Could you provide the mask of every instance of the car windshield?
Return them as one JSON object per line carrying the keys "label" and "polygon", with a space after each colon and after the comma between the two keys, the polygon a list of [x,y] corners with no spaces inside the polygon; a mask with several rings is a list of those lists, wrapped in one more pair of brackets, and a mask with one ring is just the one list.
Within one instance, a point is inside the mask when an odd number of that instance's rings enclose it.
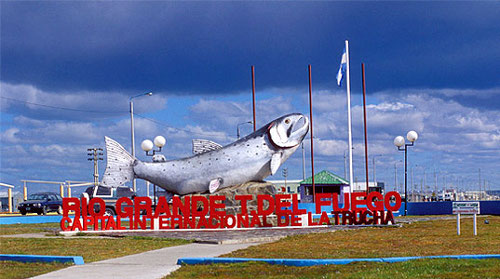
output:
{"label": "car windshield", "polygon": [[90,196],[92,196],[93,195],[94,187],[89,187],[84,191]]}
{"label": "car windshield", "polygon": [[43,200],[47,198],[47,195],[43,194],[32,194],[28,196],[28,200]]}

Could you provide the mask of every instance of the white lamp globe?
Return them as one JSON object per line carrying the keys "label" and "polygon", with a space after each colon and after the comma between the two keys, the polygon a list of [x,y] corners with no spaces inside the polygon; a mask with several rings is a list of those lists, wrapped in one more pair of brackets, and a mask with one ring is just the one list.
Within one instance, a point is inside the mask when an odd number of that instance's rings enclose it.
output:
{"label": "white lamp globe", "polygon": [[411,142],[415,142],[418,138],[418,136],[417,132],[413,131],[409,131],[407,134],[407,139]]}
{"label": "white lamp globe", "polygon": [[141,147],[142,149],[147,152],[152,150],[153,148],[153,142],[150,140],[144,140],[143,142],[142,140]]}
{"label": "white lamp globe", "polygon": [[166,139],[162,136],[158,136],[154,138],[154,143],[156,146],[161,148],[162,147],[166,144]]}
{"label": "white lamp globe", "polygon": [[397,136],[394,140],[394,144],[395,146],[400,147],[404,145],[405,144],[405,140],[404,137],[400,136]]}

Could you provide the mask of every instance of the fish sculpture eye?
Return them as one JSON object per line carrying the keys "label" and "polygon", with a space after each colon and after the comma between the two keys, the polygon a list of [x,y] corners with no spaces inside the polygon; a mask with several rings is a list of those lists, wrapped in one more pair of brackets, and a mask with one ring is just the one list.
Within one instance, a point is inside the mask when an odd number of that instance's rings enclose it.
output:
{"label": "fish sculpture eye", "polygon": [[286,124],[290,124],[290,120],[288,117],[285,121]]}

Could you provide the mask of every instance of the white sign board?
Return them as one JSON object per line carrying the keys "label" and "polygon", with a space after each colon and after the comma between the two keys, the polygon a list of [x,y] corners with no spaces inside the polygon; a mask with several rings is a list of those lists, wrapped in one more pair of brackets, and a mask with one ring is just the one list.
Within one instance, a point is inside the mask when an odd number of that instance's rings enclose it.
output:
{"label": "white sign board", "polygon": [[452,209],[453,214],[480,214],[480,203],[478,202],[453,202]]}

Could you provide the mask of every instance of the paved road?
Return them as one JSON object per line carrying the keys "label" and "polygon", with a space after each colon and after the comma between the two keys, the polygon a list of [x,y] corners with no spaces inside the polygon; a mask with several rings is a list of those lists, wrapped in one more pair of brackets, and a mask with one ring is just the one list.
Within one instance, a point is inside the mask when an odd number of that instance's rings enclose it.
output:
{"label": "paved road", "polygon": [[177,259],[181,257],[215,257],[259,243],[247,244],[206,244],[194,243],[190,244],[164,248],[160,249],[113,259],[90,263],[84,265],[74,266],[35,277],[36,279],[49,278],[51,279],[66,278],[78,279],[83,278],[97,278],[101,279],[116,278],[120,278],[124,279],[131,278],[161,278],[169,274],[181,266],[176,265]]}

